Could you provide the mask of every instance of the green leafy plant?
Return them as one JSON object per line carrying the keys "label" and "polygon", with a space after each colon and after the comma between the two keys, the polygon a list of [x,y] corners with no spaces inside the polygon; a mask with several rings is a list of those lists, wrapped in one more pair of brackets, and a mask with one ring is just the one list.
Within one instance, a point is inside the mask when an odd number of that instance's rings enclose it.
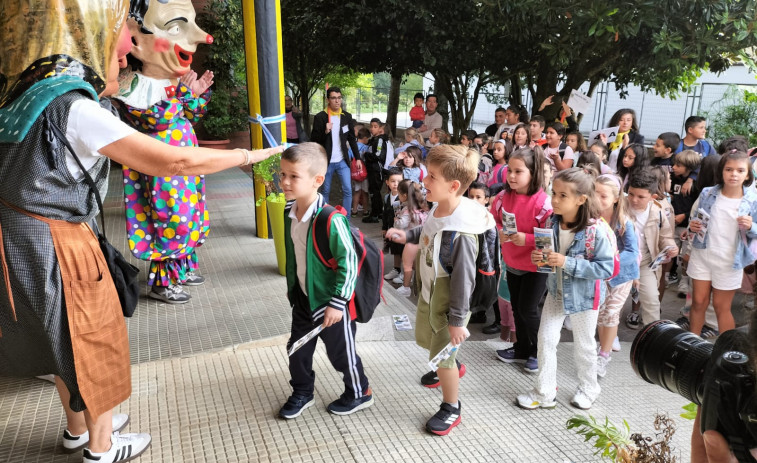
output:
{"label": "green leafy plant", "polygon": [[679,415],[684,419],[693,420],[696,418],[697,410],[697,405],[693,403],[686,404],[688,405],[683,406],[684,412]]}
{"label": "green leafy plant", "polygon": [[603,459],[608,458],[612,461],[618,461],[618,454],[620,450],[626,448],[633,443],[630,439],[630,428],[627,422],[623,419],[623,428],[619,429],[606,418],[603,424],[598,422],[593,416],[575,415],[567,421],[566,425],[567,429],[575,429],[575,432],[584,437],[585,442],[597,438],[593,445],[597,450],[593,454],[600,455]]}
{"label": "green leafy plant", "polygon": [[630,434],[630,428],[627,422],[623,419],[623,430],[617,427],[606,418],[603,424],[591,416],[576,415],[568,420],[566,424],[567,429],[574,429],[577,434],[584,436],[585,442],[596,439],[593,445],[597,450],[593,453],[600,456],[605,460],[621,463],[675,463],[677,459],[670,444],[672,437],[676,430],[675,423],[665,414],[656,414],[654,425],[656,432],[654,438],[637,433]]}
{"label": "green leafy plant", "polygon": [[749,146],[755,146],[757,142],[757,94],[746,90],[742,90],[736,86],[730,86],[721,99],[713,105],[711,110],[705,114],[708,121],[708,132],[713,141],[717,145],[725,139],[734,135],[747,136]]}
{"label": "green leafy plant", "polygon": [[205,68],[214,72],[213,94],[208,107],[208,112],[202,120],[203,128],[212,139],[227,139],[231,133],[247,130],[249,126],[247,121],[248,111],[244,46],[244,31],[241,4],[240,0],[210,0],[206,5],[204,12],[196,18],[199,26],[215,38],[205,61]]}
{"label": "green leafy plant", "polygon": [[253,170],[256,179],[265,184],[265,196],[259,196],[256,200],[256,205],[260,207],[265,201],[276,202],[285,202],[286,200],[283,193],[278,190],[276,180],[280,167],[281,154],[278,153],[270,157],[253,165]]}

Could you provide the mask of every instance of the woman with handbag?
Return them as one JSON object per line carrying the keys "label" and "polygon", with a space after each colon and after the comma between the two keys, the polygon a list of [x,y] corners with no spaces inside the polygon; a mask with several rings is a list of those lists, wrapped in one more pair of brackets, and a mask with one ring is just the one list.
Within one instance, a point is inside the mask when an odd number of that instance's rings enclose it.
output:
{"label": "woman with handbag", "polygon": [[0,376],[26,377],[53,373],[67,420],[62,451],[71,452],[84,448],[83,461],[113,462],[132,458],[145,450],[152,440],[148,434],[119,434],[111,432],[126,425],[129,417],[113,414],[113,409],[131,395],[130,367],[128,337],[116,289],[94,229],[98,206],[87,176],[101,193],[106,189],[110,159],[153,175],[167,176],[205,174],[264,159],[282,148],[250,152],[246,150],[225,151],[171,146],[137,132],[97,104],[97,97],[117,90],[116,76],[132,43],[124,24],[129,4],[127,0],[113,0],[68,2],[65,7],[45,0],[28,0],[4,5],[0,38],[4,45],[0,55],[0,271]]}

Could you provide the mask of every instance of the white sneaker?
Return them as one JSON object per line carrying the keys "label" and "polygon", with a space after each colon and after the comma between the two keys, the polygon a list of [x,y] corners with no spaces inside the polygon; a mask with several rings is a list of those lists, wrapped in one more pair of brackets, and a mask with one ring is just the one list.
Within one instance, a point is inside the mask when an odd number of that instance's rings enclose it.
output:
{"label": "white sneaker", "polygon": [[619,340],[620,339],[616,336],[613,341],[612,346],[611,348],[613,352],[617,352],[621,351],[621,346]]}
{"label": "white sneaker", "polygon": [[55,384],[55,375],[51,374],[47,374],[49,375],[44,375],[36,376],[36,378],[41,380],[50,382],[51,383]]}
{"label": "white sneaker", "polygon": [[564,320],[563,327],[564,328],[569,331],[572,331],[572,325],[571,321],[570,316],[566,316]]}
{"label": "white sneaker", "polygon": [[590,409],[594,401],[588,397],[580,388],[572,398],[570,403],[575,407],[581,409],[586,410]]}
{"label": "white sneaker", "polygon": [[518,395],[516,400],[516,404],[520,407],[525,409],[548,408],[555,408],[556,404],[555,398],[542,400],[538,398],[536,394],[532,391],[525,394]]}
{"label": "white sneaker", "polygon": [[[73,453],[78,451],[85,447],[89,442],[89,431],[79,435],[72,435],[67,429],[63,431],[62,450],[65,453]],[[114,414],[112,417],[112,424],[113,432],[121,431],[129,422],[129,416],[125,414]]]}
{"label": "white sneaker", "polygon": [[400,273],[398,270],[394,269],[393,268],[390,272],[384,275],[384,279],[390,281],[394,279],[400,275]]}
{"label": "white sneaker", "polygon": [[394,278],[392,280],[393,283],[398,284],[403,284],[404,282],[404,272],[400,272],[400,274]]}
{"label": "white sneaker", "polygon": [[407,297],[411,296],[412,292],[410,287],[407,287],[403,286],[397,289],[397,295],[400,296]]}
{"label": "white sneaker", "polygon": [[151,442],[151,435],[144,433],[132,433],[120,435],[117,431],[111,437],[111,447],[107,452],[99,453],[92,453],[89,448],[85,448],[83,452],[83,463],[113,463],[129,461],[141,455],[149,446]]}
{"label": "white sneaker", "polygon": [[611,359],[610,357],[604,357],[598,354],[597,359],[597,376],[604,378],[607,372],[607,365],[610,363]]}

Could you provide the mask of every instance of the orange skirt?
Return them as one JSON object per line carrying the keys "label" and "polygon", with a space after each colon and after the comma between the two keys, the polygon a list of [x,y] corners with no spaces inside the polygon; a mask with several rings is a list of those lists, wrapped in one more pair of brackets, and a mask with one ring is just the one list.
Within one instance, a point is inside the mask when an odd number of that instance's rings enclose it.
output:
{"label": "orange skirt", "polygon": [[[6,204],[10,208],[48,224],[53,241],[62,281],[66,313],[72,346],[77,385],[89,413],[96,417],[125,401],[131,395],[131,380],[128,335],[116,289],[94,231],[85,223],[73,223],[45,218]],[[0,259],[5,267],[5,260],[0,251]]]}

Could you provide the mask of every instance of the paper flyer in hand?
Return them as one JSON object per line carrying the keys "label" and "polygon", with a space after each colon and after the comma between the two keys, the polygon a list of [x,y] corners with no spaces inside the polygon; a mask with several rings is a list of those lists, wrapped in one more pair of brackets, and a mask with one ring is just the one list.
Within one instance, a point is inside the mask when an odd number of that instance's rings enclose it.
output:
{"label": "paper flyer in hand", "polygon": [[676,246],[666,246],[654,259],[649,265],[650,270],[654,271],[667,260],[669,260],[667,256],[667,252]]}
{"label": "paper flyer in hand", "polygon": [[567,102],[568,106],[573,109],[574,113],[578,113],[587,114],[588,109],[589,110],[592,98],[577,90],[573,89]]}
{"label": "paper flyer in hand", "polygon": [[554,241],[552,228],[534,228],[535,245],[536,249],[541,251],[543,254],[543,260],[537,266],[537,272],[542,273],[554,273],[555,269],[547,264],[547,253],[551,252],[556,250]]}
{"label": "paper flyer in hand", "polygon": [[633,302],[638,304],[640,300],[640,294],[636,286],[632,286],[630,294]]}
{"label": "paper flyer in hand", "polygon": [[697,220],[701,222],[702,226],[700,231],[696,232],[696,236],[699,237],[700,241],[704,241],[708,226],[710,218],[710,214],[701,208],[700,207],[697,211],[693,220]]}
{"label": "paper flyer in hand", "polygon": [[320,325],[314,329],[298,340],[294,343],[288,352],[289,357],[290,356],[315,337],[324,329],[323,325]]}
{"label": "paper flyer in hand", "polygon": [[504,234],[509,235],[516,234],[518,233],[516,219],[515,215],[506,211],[502,208],[502,216],[503,230]]}
{"label": "paper flyer in hand", "polygon": [[607,128],[592,131],[589,136],[587,140],[587,144],[590,145],[597,141],[602,142],[600,134],[604,134],[607,138],[607,144],[612,143],[617,137],[619,126]]}
{"label": "paper flyer in hand", "polygon": [[[452,354],[458,350],[459,345],[454,345],[450,342],[434,357],[429,361],[428,365],[432,371],[437,371],[439,364],[443,361],[449,358]],[[470,335],[469,330],[465,329],[466,335],[466,340]]]}
{"label": "paper flyer in hand", "polygon": [[394,315],[392,316],[395,327],[397,331],[407,331],[412,330],[412,326],[409,319],[408,315],[405,314],[401,315]]}

